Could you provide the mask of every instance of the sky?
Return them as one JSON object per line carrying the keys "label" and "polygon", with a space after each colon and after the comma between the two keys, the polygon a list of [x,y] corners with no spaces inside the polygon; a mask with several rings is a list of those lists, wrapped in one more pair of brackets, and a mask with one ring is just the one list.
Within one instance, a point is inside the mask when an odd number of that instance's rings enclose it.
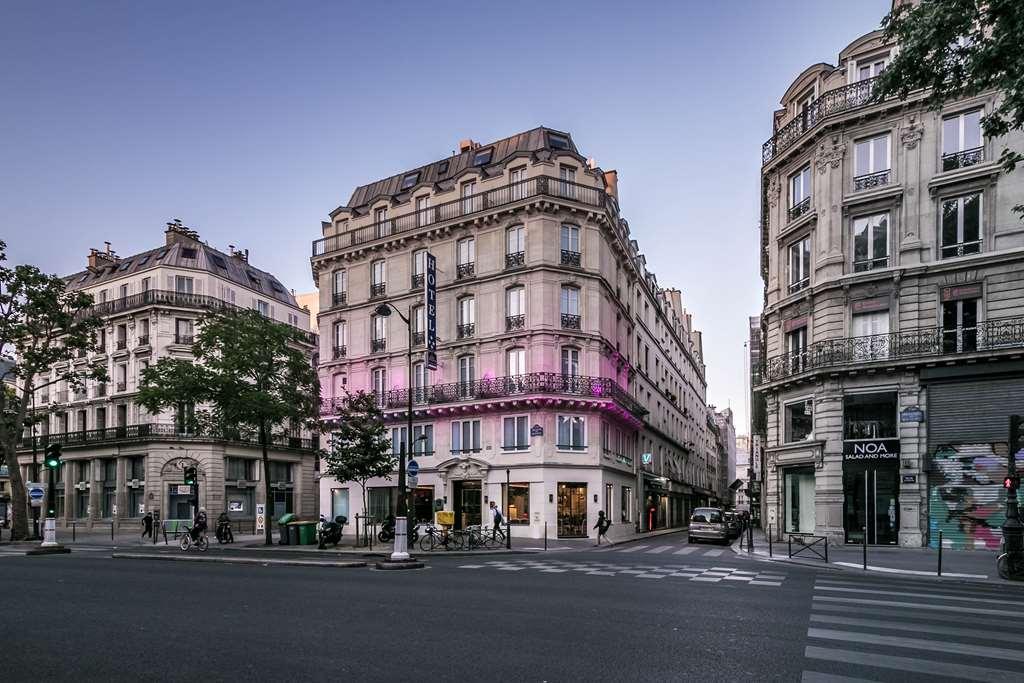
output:
{"label": "sky", "polygon": [[841,48],[879,25],[892,0],[681,0],[673,2],[329,2],[7,2],[0,4],[0,231],[10,263],[33,263],[48,272],[67,274],[83,268],[89,249],[109,241],[124,256],[159,245],[166,221],[179,217],[213,246],[249,248],[251,261],[300,293],[314,289],[309,262],[311,245],[329,211],[346,203],[354,187],[448,156],[464,137],[484,143],[541,125],[570,132],[582,154],[619,173],[620,207],[661,286],[678,288],[704,337],[709,402],[735,412],[738,433],[747,432],[745,350],[748,316],[759,314],[763,291],[758,269],[760,145],[771,135],[771,115],[790,82],[811,63],[834,63]]}

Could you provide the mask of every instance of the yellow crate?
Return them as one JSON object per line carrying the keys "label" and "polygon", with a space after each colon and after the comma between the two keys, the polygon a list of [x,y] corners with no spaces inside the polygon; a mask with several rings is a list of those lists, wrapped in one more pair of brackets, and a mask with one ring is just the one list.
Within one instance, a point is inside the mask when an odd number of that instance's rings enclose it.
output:
{"label": "yellow crate", "polygon": [[439,511],[435,513],[435,523],[442,526],[454,526],[454,511]]}

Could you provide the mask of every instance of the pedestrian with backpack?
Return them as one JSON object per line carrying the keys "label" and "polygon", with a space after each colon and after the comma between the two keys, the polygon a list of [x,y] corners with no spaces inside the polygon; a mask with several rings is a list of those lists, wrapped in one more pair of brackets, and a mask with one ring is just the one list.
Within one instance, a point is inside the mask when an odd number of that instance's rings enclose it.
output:
{"label": "pedestrian with backpack", "polygon": [[598,532],[597,541],[596,545],[600,546],[602,537],[604,537],[605,543],[612,544],[607,537],[607,532],[612,522],[606,517],[605,513],[602,509],[598,514],[598,520],[594,527]]}
{"label": "pedestrian with backpack", "polygon": [[489,505],[492,516],[493,525],[492,534],[492,540],[496,538],[498,533],[504,534],[501,530],[504,521],[501,513],[494,500],[491,500]]}

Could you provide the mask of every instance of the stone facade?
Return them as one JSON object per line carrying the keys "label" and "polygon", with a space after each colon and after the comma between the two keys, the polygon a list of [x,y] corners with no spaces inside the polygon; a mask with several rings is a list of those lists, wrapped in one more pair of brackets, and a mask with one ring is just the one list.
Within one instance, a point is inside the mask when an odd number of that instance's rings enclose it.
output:
{"label": "stone facade", "polygon": [[[1024,226],[1011,208],[1024,202],[1024,174],[1003,175],[997,160],[1004,145],[1019,149],[1024,138],[984,139],[977,122],[1000,97],[992,92],[929,110],[920,92],[903,101],[870,99],[873,80],[894,49],[876,30],[857,39],[840,53],[838,65],[816,64],[799,76],[787,91],[774,118],[774,134],[762,149],[762,275],[765,286],[761,359],[754,385],[766,402],[765,522],[777,533],[796,532],[826,535],[838,542],[867,542],[920,547],[943,522],[928,504],[930,492],[940,496],[946,483],[936,479],[935,454],[940,446],[1004,440],[1006,432],[996,427],[1020,398],[1004,400],[987,389],[1020,374],[1024,336]],[[964,388],[959,418],[948,399],[954,381]]]}

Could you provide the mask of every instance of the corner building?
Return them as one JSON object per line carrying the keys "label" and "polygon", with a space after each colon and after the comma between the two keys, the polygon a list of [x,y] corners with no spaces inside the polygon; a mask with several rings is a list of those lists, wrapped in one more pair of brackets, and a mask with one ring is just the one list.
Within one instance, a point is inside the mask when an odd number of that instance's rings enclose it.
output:
{"label": "corner building", "polygon": [[939,530],[950,547],[998,547],[1003,513],[1001,479],[1006,470],[1007,415],[1024,411],[1024,391],[1020,391],[1024,348],[1024,228],[1011,207],[1024,202],[1024,173],[1002,174],[997,158],[1005,145],[1019,149],[1024,141],[1018,131],[1009,139],[984,139],[979,123],[1001,97],[995,91],[928,110],[925,91],[913,93],[905,100],[872,98],[873,83],[898,48],[876,31],[858,38],[840,52],[837,64],[815,64],[796,77],[773,116],[773,135],[762,147],[762,275],[764,282],[763,355],[754,389],[766,400],[766,521],[778,533],[813,533],[845,543],[909,546],[936,545]]}
{"label": "corner building", "polygon": [[[413,386],[413,455],[419,467],[411,514],[419,521],[430,520],[437,509],[454,511],[456,527],[490,523],[487,506],[495,500],[519,537],[568,537],[591,536],[600,509],[617,525],[644,530],[683,525],[691,506],[707,500],[713,486],[701,448],[707,437],[704,369],[700,341],[678,291],[661,289],[619,213],[616,172],[602,170],[580,154],[568,134],[540,127],[485,145],[463,140],[456,155],[355,189],[349,203],[333,211],[313,247],[312,270],[320,292],[322,415],[329,425],[349,391],[375,391],[391,426],[395,453],[406,440],[409,373]],[[358,484],[321,479],[322,512],[333,515],[369,514],[381,519],[397,507],[395,476],[370,482],[366,511]],[[423,282],[427,251],[437,258],[437,370],[427,370],[424,360],[425,324]],[[412,334],[398,315],[382,316],[375,311],[387,302],[412,320]],[[408,344],[413,346],[412,368],[407,361]]]}

